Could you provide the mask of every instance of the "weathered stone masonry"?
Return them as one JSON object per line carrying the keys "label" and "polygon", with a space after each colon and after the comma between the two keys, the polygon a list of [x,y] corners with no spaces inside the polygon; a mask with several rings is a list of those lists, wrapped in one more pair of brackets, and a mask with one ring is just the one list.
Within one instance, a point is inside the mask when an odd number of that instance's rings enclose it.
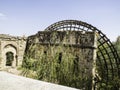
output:
{"label": "weathered stone masonry", "polygon": [[[87,32],[79,31],[39,31],[36,35],[30,36],[28,38],[27,42],[26,55],[28,55],[32,58],[36,59],[36,60],[40,58],[40,54],[42,54],[42,55],[47,53],[48,57],[51,56],[56,56],[56,54],[59,55],[59,64],[63,60],[68,57],[70,60],[69,56],[72,56],[73,60],[77,60],[75,61],[73,61],[75,65],[75,72],[79,74],[79,76],[80,76],[84,79],[89,78],[87,79],[92,79],[94,72],[93,74],[94,67],[96,60],[96,47],[96,39],[97,41],[95,32],[91,32],[85,31]],[[87,85],[86,82],[81,83],[84,85]],[[77,71],[78,68],[80,72]]]}
{"label": "weathered stone masonry", "polygon": [[[117,51],[112,43],[102,31],[91,25],[81,21],[73,20],[63,20],[65,21],[60,21],[53,24],[48,27],[43,31],[40,31],[36,34],[28,37],[27,41],[25,37],[15,37],[8,35],[0,34],[0,69],[2,68],[15,67],[21,65],[24,53],[24,49],[25,51],[25,55],[28,55],[35,60],[36,60],[40,59],[41,55],[45,56],[46,53],[48,56],[52,56],[54,57],[57,53],[59,56],[59,61],[63,61],[67,58],[69,61],[69,56],[72,56],[73,60],[77,60],[79,69],[82,70],[79,74],[89,78],[93,80],[93,89],[97,88],[95,87],[103,84],[103,87],[106,86],[102,83],[104,83],[108,86],[109,86],[109,82],[116,80],[116,77],[120,77],[120,59],[119,55]],[[88,77],[89,76],[93,76],[93,78]],[[8,61],[13,61],[9,63]],[[97,66],[96,70],[94,67],[96,67]],[[26,46],[26,40],[27,44]],[[26,47],[26,51],[25,48],[25,46]],[[84,77],[81,78],[84,79]]]}
{"label": "weathered stone masonry", "polygon": [[4,34],[0,34],[0,69],[10,68],[11,67],[15,67],[13,68],[20,66],[22,63],[24,52],[26,45],[26,38],[24,37],[17,37]]}

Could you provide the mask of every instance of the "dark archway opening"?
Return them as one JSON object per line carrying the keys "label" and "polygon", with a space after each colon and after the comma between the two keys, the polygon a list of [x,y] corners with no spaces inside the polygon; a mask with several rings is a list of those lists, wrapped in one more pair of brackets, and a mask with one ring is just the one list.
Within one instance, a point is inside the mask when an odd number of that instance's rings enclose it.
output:
{"label": "dark archway opening", "polygon": [[14,53],[10,52],[7,52],[6,55],[6,66],[12,66],[12,63],[14,59]]}

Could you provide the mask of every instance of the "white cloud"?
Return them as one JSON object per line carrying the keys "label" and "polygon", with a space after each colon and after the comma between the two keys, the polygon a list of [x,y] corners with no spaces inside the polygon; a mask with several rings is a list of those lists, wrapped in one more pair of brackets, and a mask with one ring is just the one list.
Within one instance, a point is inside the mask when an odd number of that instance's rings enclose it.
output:
{"label": "white cloud", "polygon": [[6,15],[2,13],[0,13],[0,20],[4,20],[7,19]]}
{"label": "white cloud", "polygon": [[7,16],[5,14],[1,13],[0,12],[0,17],[2,17]]}

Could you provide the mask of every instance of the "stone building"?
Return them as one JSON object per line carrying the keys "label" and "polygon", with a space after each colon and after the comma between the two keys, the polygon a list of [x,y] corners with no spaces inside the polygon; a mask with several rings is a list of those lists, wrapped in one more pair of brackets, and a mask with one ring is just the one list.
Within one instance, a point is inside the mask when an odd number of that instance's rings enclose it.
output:
{"label": "stone building", "polygon": [[26,45],[26,38],[24,37],[20,37],[12,36],[4,34],[0,34],[0,69],[10,68],[13,67],[14,68],[22,64],[22,63],[24,52]]}
{"label": "stone building", "polygon": [[[82,31],[71,31],[69,30],[65,31],[40,31],[36,34],[28,37],[27,42],[26,54],[27,58],[29,57],[28,61],[25,62],[33,62],[29,60],[33,60],[38,63],[43,62],[40,64],[43,64],[44,66],[42,67],[42,65],[38,65],[41,66],[40,68],[43,68],[44,68],[45,65],[47,70],[47,72],[44,71],[43,73],[48,73],[49,71],[52,72],[52,69],[50,69],[51,65],[52,65],[53,65],[52,68],[56,69],[55,72],[56,72],[58,76],[55,76],[59,78],[57,82],[60,84],[62,84],[62,82],[66,82],[61,78],[66,78],[67,82],[73,81],[71,80],[74,79],[69,77],[71,76],[75,77],[73,76],[75,75],[77,79],[72,80],[74,81],[75,80],[79,82],[73,82],[75,83],[70,82],[74,85],[71,87],[82,88],[91,88],[94,66],[96,61],[96,51],[97,47],[96,38],[96,32]],[[53,62],[57,64],[59,66],[60,64],[60,68],[59,69],[55,67],[54,67]],[[66,71],[62,71],[65,70],[62,68],[67,68],[67,70]],[[48,70],[47,68],[48,66],[50,68]],[[50,66],[49,64],[50,62],[51,64]],[[62,73],[62,77],[61,74],[58,73]],[[64,84],[62,85],[66,85],[68,84]],[[27,63],[25,64],[28,65]],[[55,83],[54,80],[53,82]],[[65,74],[66,73],[68,74]],[[83,83],[80,83],[81,82]],[[77,85],[78,84],[80,85]]]}
{"label": "stone building", "polygon": [[[63,82],[69,82],[69,84],[65,84],[68,86],[70,86],[86,90],[97,90],[95,89],[101,90],[101,87],[108,87],[110,86],[113,88],[109,90],[115,90],[119,89],[119,87],[115,87],[119,84],[117,83],[114,87],[114,85],[111,86],[111,81],[118,82],[119,79],[117,81],[116,77],[120,78],[120,59],[119,55],[117,51],[112,43],[103,32],[95,27],[85,22],[74,20],[63,20],[65,21],[60,21],[53,24],[48,27],[43,31],[39,31],[37,34],[30,36],[26,39],[25,37],[16,37],[8,35],[0,34],[0,69],[3,68],[1,69],[12,67],[16,67],[22,65],[26,68],[33,70],[35,70],[32,72],[37,72],[37,70],[35,69],[42,69],[36,74],[40,74],[40,76],[44,76],[39,78],[39,80],[43,80],[47,81],[48,78],[49,81],[49,77],[52,77],[51,72],[57,74],[56,75],[55,78],[50,79],[56,79],[54,80],[51,82],[55,83],[64,85]],[[46,75],[48,75],[46,80],[46,78],[42,78]],[[25,55],[24,60],[23,62],[23,55]],[[64,67],[67,68],[65,71],[63,69]],[[56,65],[52,65],[54,61]],[[52,72],[51,68],[55,70]],[[40,67],[36,68],[37,65]],[[73,82],[76,80],[78,82]]]}

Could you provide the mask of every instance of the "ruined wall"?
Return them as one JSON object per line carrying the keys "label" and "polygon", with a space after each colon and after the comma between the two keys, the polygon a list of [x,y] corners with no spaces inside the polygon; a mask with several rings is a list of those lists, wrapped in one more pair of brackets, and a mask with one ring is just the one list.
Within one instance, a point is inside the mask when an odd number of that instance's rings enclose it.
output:
{"label": "ruined wall", "polygon": [[[12,67],[16,67],[22,65],[22,62],[25,49],[26,45],[26,38],[24,37],[16,37],[4,34],[0,34],[0,69],[3,69]],[[12,65],[7,66],[6,64],[7,60],[7,55],[6,54],[10,52],[14,54],[13,55]]]}
{"label": "ruined wall", "polygon": [[[80,88],[82,88],[88,85],[88,87],[92,86],[87,84],[90,84],[93,74],[92,72],[94,63],[95,63],[96,55],[95,57],[96,49],[96,36],[95,32],[91,32],[73,31],[40,31],[35,35],[28,37],[27,43],[26,54],[26,55],[31,57],[32,58],[36,60],[41,60],[41,57],[45,55],[45,60],[51,61],[55,57],[57,61],[61,68],[64,66],[69,68],[67,69],[70,70],[71,73],[73,73],[79,77],[80,76],[79,80],[78,80],[81,87],[77,87]],[[70,74],[66,76],[65,75],[66,79],[70,79],[69,76],[70,75],[73,75],[71,74]],[[57,83],[65,85],[64,84],[60,82]],[[56,71],[59,72],[60,70]],[[70,81],[68,80],[67,80],[68,82]],[[73,86],[74,88],[74,85]]]}

